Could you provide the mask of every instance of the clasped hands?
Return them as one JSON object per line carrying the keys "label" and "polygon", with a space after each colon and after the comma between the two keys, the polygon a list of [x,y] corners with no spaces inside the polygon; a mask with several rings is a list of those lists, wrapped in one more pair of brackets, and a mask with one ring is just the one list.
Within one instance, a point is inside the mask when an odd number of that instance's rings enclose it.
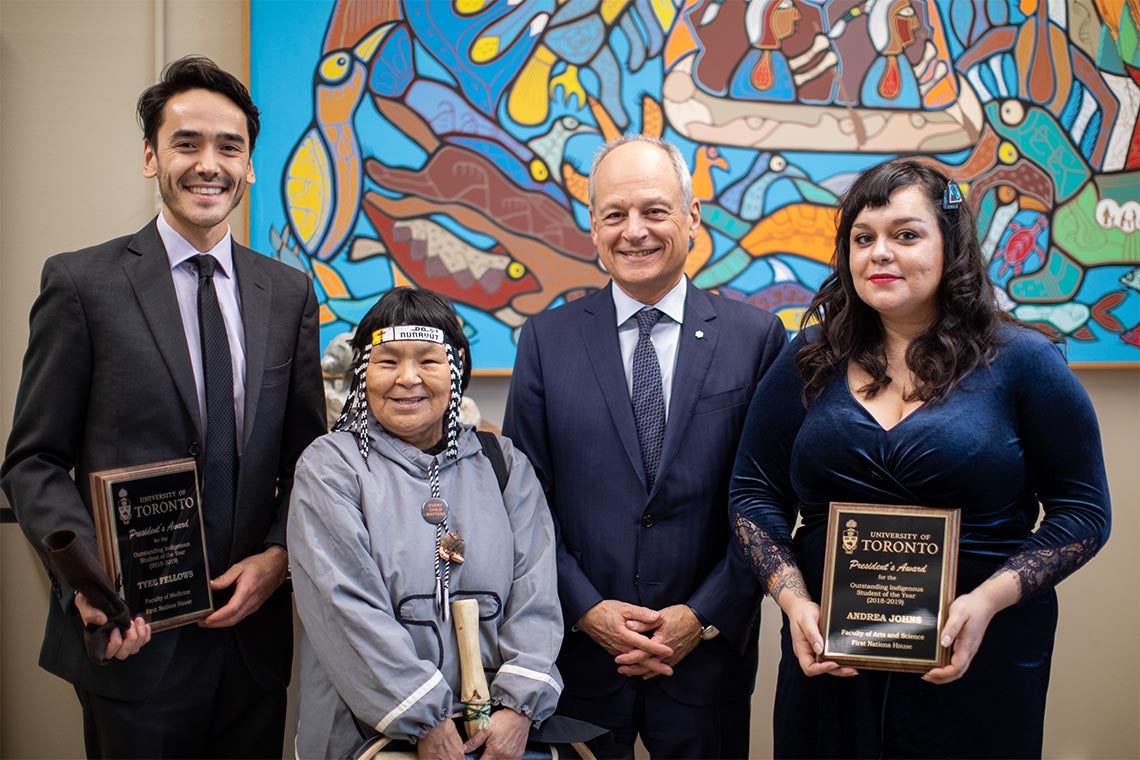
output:
{"label": "clasped hands", "polygon": [[418,760],[459,760],[483,746],[482,760],[518,760],[524,753],[532,722],[526,715],[506,707],[492,713],[488,724],[464,743],[453,721],[448,719],[441,722],[421,738],[415,747]]}
{"label": "clasped hands", "polygon": [[603,600],[586,612],[577,623],[577,627],[612,655],[621,675],[649,679],[659,675],[672,676],[674,667],[690,653],[700,641],[701,626],[692,610],[686,605],[674,605],[657,610],[615,600]]}

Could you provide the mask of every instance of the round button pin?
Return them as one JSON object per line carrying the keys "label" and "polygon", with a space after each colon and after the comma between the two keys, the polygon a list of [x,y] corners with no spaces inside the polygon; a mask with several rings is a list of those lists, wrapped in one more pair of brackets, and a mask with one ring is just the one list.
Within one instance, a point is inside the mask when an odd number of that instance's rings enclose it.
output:
{"label": "round button pin", "polygon": [[448,515],[448,507],[447,503],[443,498],[433,498],[426,499],[422,506],[421,513],[426,522],[434,525],[438,525],[444,522]]}

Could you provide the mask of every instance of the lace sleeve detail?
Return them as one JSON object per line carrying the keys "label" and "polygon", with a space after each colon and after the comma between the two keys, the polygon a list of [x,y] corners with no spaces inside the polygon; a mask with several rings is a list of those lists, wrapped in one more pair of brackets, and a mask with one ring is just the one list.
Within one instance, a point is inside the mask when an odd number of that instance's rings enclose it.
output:
{"label": "lace sleeve detail", "polygon": [[782,591],[788,589],[794,596],[806,599],[811,598],[807,590],[794,553],[791,548],[775,540],[755,523],[740,514],[736,514],[734,520],[734,532],[747,560],[758,579],[764,584],[768,594],[776,601]]}
{"label": "lace sleeve detail", "polygon": [[1058,547],[1040,548],[1021,552],[1009,558],[996,572],[995,576],[1007,570],[1013,571],[1019,582],[1021,599],[1026,599],[1046,589],[1053,587],[1088,562],[1100,548],[1100,543],[1096,538],[1090,537],[1078,542]]}

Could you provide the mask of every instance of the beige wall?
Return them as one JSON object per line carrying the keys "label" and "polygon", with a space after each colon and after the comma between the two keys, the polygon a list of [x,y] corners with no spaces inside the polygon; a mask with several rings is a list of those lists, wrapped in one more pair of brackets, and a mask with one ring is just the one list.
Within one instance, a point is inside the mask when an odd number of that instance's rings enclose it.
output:
{"label": "beige wall", "polygon": [[[246,57],[242,2],[223,0],[0,0],[0,261],[0,441],[10,429],[29,312],[43,260],[52,253],[84,246],[136,230],[154,213],[154,190],[141,177],[141,140],[132,113],[137,94],[154,79],[159,62],[191,52],[206,53],[228,68],[242,72]],[[1102,424],[1115,512],[1113,540],[1089,567],[1060,586],[1062,612],[1047,720],[1045,755],[1052,757],[1140,757],[1140,438],[1140,369],[1077,372],[1094,401]],[[35,667],[46,607],[48,582],[16,525],[0,525],[0,757],[79,757],[82,753],[79,713],[71,687]],[[770,755],[770,718],[779,613],[766,601],[764,611],[762,662],[754,705],[753,756]],[[471,391],[490,421],[501,422],[506,385],[503,378],[476,378]],[[235,235],[245,239],[243,219],[236,220]]]}

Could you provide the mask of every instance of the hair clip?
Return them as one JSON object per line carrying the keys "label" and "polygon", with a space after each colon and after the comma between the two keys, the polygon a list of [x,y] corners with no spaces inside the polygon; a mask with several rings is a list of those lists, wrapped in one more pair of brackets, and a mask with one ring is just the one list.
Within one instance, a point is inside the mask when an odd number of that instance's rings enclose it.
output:
{"label": "hair clip", "polygon": [[955,180],[949,180],[945,189],[942,195],[941,206],[943,210],[956,210],[963,200],[963,197],[960,185]]}

